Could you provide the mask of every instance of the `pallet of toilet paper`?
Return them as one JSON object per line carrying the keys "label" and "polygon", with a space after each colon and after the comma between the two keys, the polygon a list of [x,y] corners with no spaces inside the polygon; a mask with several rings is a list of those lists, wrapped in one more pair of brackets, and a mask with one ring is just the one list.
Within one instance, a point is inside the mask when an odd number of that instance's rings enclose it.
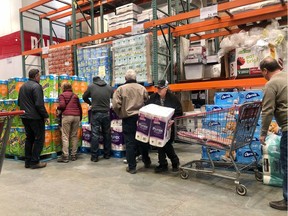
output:
{"label": "pallet of toilet paper", "polygon": [[171,108],[164,107],[157,105],[153,104],[149,104],[149,105],[143,107],[139,110],[139,114],[136,134],[135,137],[138,140],[145,143],[150,143],[150,145],[158,147],[162,147],[167,143],[170,138],[171,134],[171,128],[168,127],[168,124],[174,114],[175,109]]}

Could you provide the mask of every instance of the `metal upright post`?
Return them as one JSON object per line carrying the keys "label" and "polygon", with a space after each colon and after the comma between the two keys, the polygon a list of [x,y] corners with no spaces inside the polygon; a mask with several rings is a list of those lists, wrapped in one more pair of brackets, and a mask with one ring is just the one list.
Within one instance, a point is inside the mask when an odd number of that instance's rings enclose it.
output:
{"label": "metal upright post", "polygon": [[[39,25],[40,39],[39,44],[40,42],[40,46],[37,47],[43,48],[44,43],[43,38],[43,29],[42,22],[42,18],[39,17]],[[42,75],[45,75],[46,74],[45,67],[45,62],[42,55],[42,51],[40,54],[41,67]]]}
{"label": "metal upright post", "polygon": [[[173,50],[174,52],[173,45],[173,38],[171,28],[172,28],[169,24],[168,27],[168,42],[169,56],[170,68],[169,72],[170,82],[173,83],[175,82],[174,77],[174,54]],[[171,8],[172,4],[171,0],[168,0],[168,15],[171,16],[172,14]]]}
{"label": "metal upright post", "polygon": [[49,20],[49,36],[50,36],[49,40],[49,44],[52,45],[53,43],[53,32],[52,28],[53,30],[52,22],[53,21]]}
{"label": "metal upright post", "polygon": [[[100,9],[100,16],[101,28],[100,26],[101,30],[101,33],[104,33],[104,13],[102,1],[101,0]],[[102,43],[104,39],[101,39],[101,41]]]}
{"label": "metal upright post", "polygon": [[79,32],[80,30],[79,35],[80,33],[80,38],[84,37],[83,36],[83,34],[82,30],[83,30],[82,26],[82,22],[80,22],[79,25]]}
{"label": "metal upright post", "polygon": [[[76,12],[75,8],[77,4],[76,1],[77,0],[73,0],[72,9],[72,28],[73,26],[72,32],[73,30],[72,36],[72,40],[75,40],[76,38]],[[74,71],[75,75],[79,76],[78,75],[77,58],[77,46],[75,45],[73,45],[73,55]]]}
{"label": "metal upright post", "polygon": [[[152,75],[154,83],[157,83],[158,81],[158,43],[157,30],[157,26],[154,26],[152,30]],[[153,16],[153,20],[157,20],[157,0],[152,0],[152,6]]]}
{"label": "metal upright post", "polygon": [[[176,81],[179,81],[181,79],[180,74],[181,76],[180,70],[181,72],[181,64],[180,66],[181,62],[180,55],[181,49],[180,51],[180,46],[181,40],[180,42],[180,37],[176,37],[176,70],[177,74]],[[179,1],[177,0],[175,0],[175,11],[177,15],[179,12]],[[176,24],[176,26],[179,26],[180,21],[177,21]],[[186,4],[189,5],[189,2]]]}
{"label": "metal upright post", "polygon": [[90,16],[91,20],[90,18],[91,22],[91,35],[95,35],[95,27],[94,20],[95,22],[94,17],[94,1],[92,0],[90,2]]}
{"label": "metal upright post", "polygon": [[[23,18],[23,14],[24,13],[20,12],[20,31],[21,47],[21,55],[24,51],[24,43],[25,45],[24,38],[24,31]],[[26,77],[26,70],[25,63],[26,59],[24,55],[22,55],[22,73],[23,77]]]}

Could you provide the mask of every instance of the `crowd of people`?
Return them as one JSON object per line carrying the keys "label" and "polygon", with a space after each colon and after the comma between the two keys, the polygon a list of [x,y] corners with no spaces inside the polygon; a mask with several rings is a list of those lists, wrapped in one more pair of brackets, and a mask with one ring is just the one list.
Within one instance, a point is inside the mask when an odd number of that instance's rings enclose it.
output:
{"label": "crowd of people", "polygon": [[[92,114],[91,119],[92,140],[91,143],[91,162],[99,162],[99,137],[101,133],[104,138],[104,158],[109,160],[111,148],[111,122],[109,113],[110,107],[110,100],[112,100],[112,107],[115,112],[122,120],[122,124],[126,154],[127,164],[126,171],[131,174],[135,174],[137,163],[136,159],[140,152],[145,169],[151,167],[151,160],[149,156],[149,144],[141,142],[135,139],[135,135],[137,127],[139,109],[148,104],[155,104],[176,109],[169,125],[172,129],[171,137],[164,147],[158,148],[158,158],[159,164],[155,169],[156,173],[168,171],[168,164],[166,156],[170,159],[172,166],[172,172],[178,172],[180,163],[179,158],[173,148],[174,136],[173,118],[183,115],[181,103],[175,95],[170,91],[166,80],[159,80],[156,86],[158,91],[149,96],[146,88],[139,84],[136,79],[136,74],[134,70],[128,70],[125,75],[126,82],[117,88],[114,93],[112,88],[99,77],[93,77],[93,83],[89,85],[87,90],[83,95],[84,101],[90,105]],[[280,145],[281,149],[281,166],[283,174],[283,199],[279,201],[274,201],[270,202],[270,207],[281,210],[287,210],[287,114],[288,110],[287,99],[287,72],[282,72],[282,68],[276,60],[270,57],[267,57],[260,62],[260,68],[264,77],[268,81],[265,86],[263,102],[262,117],[262,125],[260,141],[264,146],[268,128],[274,116],[278,124],[282,129],[282,136]],[[44,105],[43,92],[42,87],[39,83],[40,77],[40,72],[36,69],[29,70],[29,81],[24,84],[20,89],[18,102],[20,109],[25,111],[25,114],[21,116],[25,129],[26,134],[25,149],[25,168],[30,168],[34,169],[46,167],[46,163],[40,162],[40,154],[43,147],[45,136],[45,122],[49,122],[49,117]],[[77,129],[82,117],[82,111],[79,99],[73,92],[70,83],[64,83],[62,86],[63,93],[59,96],[59,105],[57,109],[62,113],[62,155],[57,161],[67,163],[70,159],[73,161],[77,159]],[[69,159],[69,141],[72,145],[71,156]]]}

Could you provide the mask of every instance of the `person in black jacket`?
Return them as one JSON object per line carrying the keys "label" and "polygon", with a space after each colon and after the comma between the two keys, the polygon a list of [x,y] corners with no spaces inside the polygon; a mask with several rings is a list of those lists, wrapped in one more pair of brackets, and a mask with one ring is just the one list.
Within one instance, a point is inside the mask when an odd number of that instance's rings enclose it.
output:
{"label": "person in black jacket", "polygon": [[[182,108],[182,106],[180,102],[176,96],[171,92],[169,91],[168,86],[168,81],[164,80],[159,80],[157,87],[156,85],[157,91],[157,93],[152,94],[146,104],[154,104],[167,107],[174,108],[175,112],[172,118],[183,115]],[[159,164],[160,165],[155,168],[155,172],[158,173],[168,171],[168,163],[166,159],[166,154],[171,161],[172,165],[172,171],[176,173],[179,169],[179,159],[175,152],[172,144],[174,141],[174,128],[172,124],[170,126],[172,127],[171,136],[169,140],[165,145],[164,147],[158,148],[158,156]],[[170,122],[173,123],[173,121]]]}
{"label": "person in black jacket", "polygon": [[[113,94],[113,90],[111,86],[101,79],[101,78],[97,76],[93,78],[93,83],[88,86],[88,88],[82,97],[85,102],[92,106],[91,111],[92,111],[91,122],[92,137],[91,142],[91,162],[98,162],[99,158],[99,141],[100,133],[102,133],[104,140],[104,159],[110,159],[111,143],[111,127],[110,112],[109,114],[110,108],[110,100]],[[88,99],[91,98],[92,102]]]}
{"label": "person in black jacket", "polygon": [[25,114],[21,115],[22,122],[25,128],[26,137],[25,144],[25,168],[30,168],[34,169],[46,167],[47,163],[40,163],[40,155],[43,148],[44,143],[45,139],[45,122],[49,123],[48,114],[45,108],[44,103],[43,91],[42,87],[39,83],[40,79],[40,73],[38,69],[31,69],[29,72],[29,80],[21,86],[19,91],[18,102],[20,109],[25,111]]}

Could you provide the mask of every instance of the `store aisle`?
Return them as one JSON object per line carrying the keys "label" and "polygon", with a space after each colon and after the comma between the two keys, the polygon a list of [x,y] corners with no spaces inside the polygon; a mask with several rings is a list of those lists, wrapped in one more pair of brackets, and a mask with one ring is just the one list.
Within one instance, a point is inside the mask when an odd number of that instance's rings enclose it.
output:
{"label": "store aisle", "polygon": [[[249,193],[243,197],[236,194],[234,182],[220,178],[191,174],[188,180],[182,180],[179,175],[171,172],[163,174],[155,174],[153,170],[157,162],[157,156],[155,152],[151,152],[153,166],[146,170],[142,163],[138,163],[138,172],[135,176],[127,173],[121,159],[112,158],[108,160],[100,159],[99,163],[91,163],[89,155],[81,154],[77,161],[66,164],[59,164],[54,160],[49,162],[47,168],[37,170],[25,169],[23,162],[6,159],[0,179],[0,203],[1,215],[27,215],[31,216],[46,215],[68,216],[72,215],[83,216],[95,215],[100,216],[112,215],[119,216],[126,215],[136,216],[140,215],[159,216],[200,216],[204,215],[215,216],[231,215],[238,216],[286,215],[286,212],[274,210],[268,206],[268,201],[282,199],[282,189],[263,185],[255,180],[254,175],[246,174],[242,176]],[[182,164],[191,160],[200,158],[200,146],[195,146],[180,144],[175,144],[175,149]]]}

